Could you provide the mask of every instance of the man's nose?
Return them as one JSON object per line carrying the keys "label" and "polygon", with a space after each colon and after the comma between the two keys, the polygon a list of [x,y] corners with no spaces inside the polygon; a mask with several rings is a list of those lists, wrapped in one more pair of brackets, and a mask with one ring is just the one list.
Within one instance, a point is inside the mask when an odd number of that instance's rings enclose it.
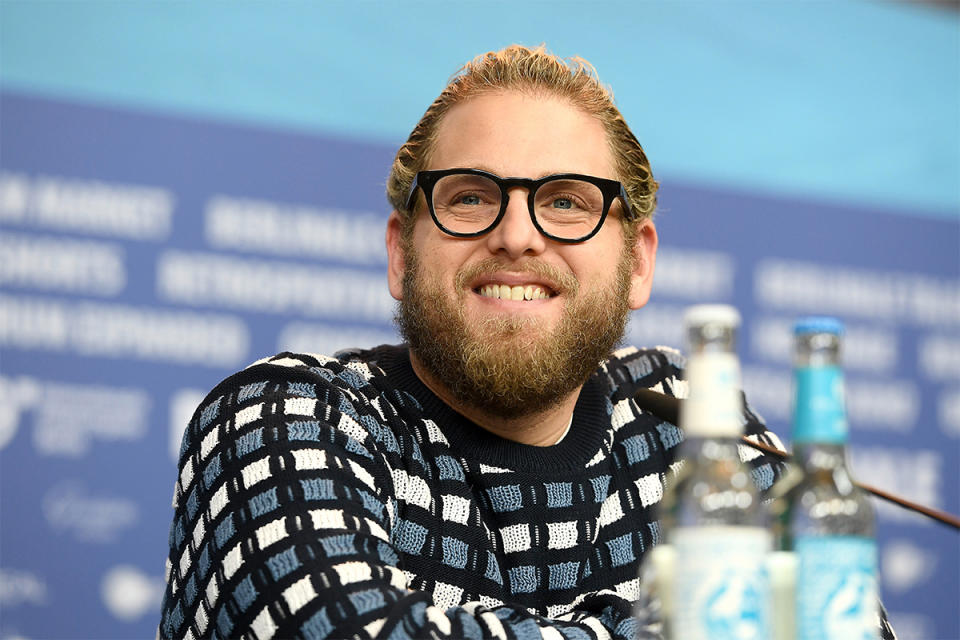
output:
{"label": "man's nose", "polygon": [[525,255],[538,255],[546,249],[546,239],[536,228],[533,223],[528,206],[528,191],[520,186],[509,190],[507,206],[503,217],[498,225],[487,237],[488,247],[492,253],[505,253],[508,257],[515,259]]}

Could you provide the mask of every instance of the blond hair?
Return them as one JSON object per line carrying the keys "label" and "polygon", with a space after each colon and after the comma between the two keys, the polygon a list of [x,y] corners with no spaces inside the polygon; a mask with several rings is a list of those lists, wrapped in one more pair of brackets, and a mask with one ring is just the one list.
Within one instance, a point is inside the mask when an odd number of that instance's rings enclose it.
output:
{"label": "blond hair", "polygon": [[601,84],[592,64],[576,56],[565,60],[547,52],[543,44],[536,48],[512,45],[499,51],[481,54],[463,66],[451,79],[446,87],[430,106],[397,153],[387,183],[387,196],[390,203],[402,216],[408,229],[412,226],[412,212],[407,210],[407,196],[416,173],[427,166],[441,120],[452,106],[480,95],[508,91],[521,91],[554,96],[564,99],[600,121],[606,131],[618,177],[626,191],[631,209],[637,217],[627,230],[636,228],[636,223],[652,216],[656,207],[658,183],[654,180],[647,157],[614,102],[611,90]]}

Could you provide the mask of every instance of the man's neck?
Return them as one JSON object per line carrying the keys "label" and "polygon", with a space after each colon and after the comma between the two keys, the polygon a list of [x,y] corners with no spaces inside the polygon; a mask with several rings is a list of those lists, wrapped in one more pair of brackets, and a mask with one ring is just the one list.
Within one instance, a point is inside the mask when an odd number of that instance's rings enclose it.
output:
{"label": "man's neck", "polygon": [[495,413],[461,403],[454,398],[447,386],[430,373],[419,361],[414,352],[410,350],[410,360],[414,371],[420,380],[438,397],[451,408],[482,428],[502,438],[523,444],[538,446],[550,446],[559,442],[565,435],[571,424],[573,413],[582,385],[547,409],[527,415],[513,418],[506,418]]}

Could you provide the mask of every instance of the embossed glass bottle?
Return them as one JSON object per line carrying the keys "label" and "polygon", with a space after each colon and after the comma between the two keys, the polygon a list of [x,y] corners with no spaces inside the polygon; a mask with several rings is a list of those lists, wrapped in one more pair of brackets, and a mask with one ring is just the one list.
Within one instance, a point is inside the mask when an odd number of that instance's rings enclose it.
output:
{"label": "embossed glass bottle", "polygon": [[796,640],[872,640],[878,637],[877,612],[878,602],[874,511],[867,495],[854,484],[846,463],[845,446],[849,435],[844,402],[844,386],[840,358],[843,326],[833,318],[806,318],[795,325],[795,397],[793,433],[794,460],[803,473],[803,479],[789,491],[786,517],[797,562],[796,587]]}
{"label": "embossed glass bottle", "polygon": [[686,371],[689,393],[679,416],[686,437],[679,453],[684,462],[664,498],[663,522],[669,547],[671,572],[668,601],[671,611],[665,617],[665,635],[676,640],[767,640],[769,636],[769,605],[764,563],[772,544],[766,512],[747,467],[741,462],[737,449],[744,429],[739,364],[735,351],[735,338],[740,316],[731,306],[703,305],[691,308],[684,317],[691,353]]}

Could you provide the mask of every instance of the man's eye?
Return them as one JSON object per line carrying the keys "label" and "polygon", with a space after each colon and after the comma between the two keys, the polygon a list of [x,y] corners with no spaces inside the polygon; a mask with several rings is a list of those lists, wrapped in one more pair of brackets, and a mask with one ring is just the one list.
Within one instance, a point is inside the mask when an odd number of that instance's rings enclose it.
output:
{"label": "man's eye", "polygon": [[459,204],[468,205],[478,205],[482,203],[480,197],[474,194],[469,195],[464,195],[459,198]]}
{"label": "man's eye", "polygon": [[561,209],[571,209],[575,206],[572,200],[568,198],[555,198],[552,204],[554,208]]}

